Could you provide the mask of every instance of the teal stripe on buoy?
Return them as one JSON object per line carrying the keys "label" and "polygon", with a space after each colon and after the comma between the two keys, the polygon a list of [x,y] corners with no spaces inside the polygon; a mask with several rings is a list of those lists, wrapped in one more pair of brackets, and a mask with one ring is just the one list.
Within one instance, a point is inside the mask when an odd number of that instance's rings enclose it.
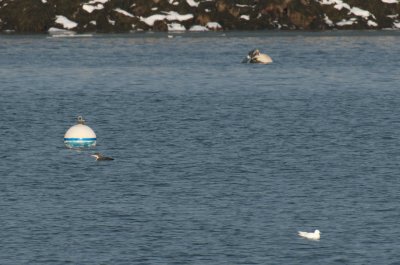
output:
{"label": "teal stripe on buoy", "polygon": [[64,141],[77,141],[82,140],[87,141],[96,140],[96,138],[64,138]]}
{"label": "teal stripe on buoy", "polygon": [[94,147],[96,144],[96,140],[92,140],[83,139],[79,140],[65,140],[64,143],[67,147],[72,148],[83,148]]}

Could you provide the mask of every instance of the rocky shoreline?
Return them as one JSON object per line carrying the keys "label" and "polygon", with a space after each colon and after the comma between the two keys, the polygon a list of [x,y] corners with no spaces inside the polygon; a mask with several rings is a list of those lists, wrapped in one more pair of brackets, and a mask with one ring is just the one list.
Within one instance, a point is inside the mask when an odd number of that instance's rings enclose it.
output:
{"label": "rocky shoreline", "polygon": [[33,33],[49,33],[70,31],[79,33],[96,32],[101,33],[143,31],[192,31],[225,30],[292,30],[367,29],[400,29],[400,5],[399,0],[257,0],[66,0],[0,0],[0,32]]}

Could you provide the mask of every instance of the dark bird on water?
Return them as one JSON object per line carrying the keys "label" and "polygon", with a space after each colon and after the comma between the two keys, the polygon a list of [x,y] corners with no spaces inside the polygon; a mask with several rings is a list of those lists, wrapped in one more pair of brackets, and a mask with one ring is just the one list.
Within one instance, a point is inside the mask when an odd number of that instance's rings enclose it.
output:
{"label": "dark bird on water", "polygon": [[113,158],[104,156],[100,153],[96,153],[92,155],[90,155],[96,158],[96,161],[101,161],[110,160],[114,160]]}

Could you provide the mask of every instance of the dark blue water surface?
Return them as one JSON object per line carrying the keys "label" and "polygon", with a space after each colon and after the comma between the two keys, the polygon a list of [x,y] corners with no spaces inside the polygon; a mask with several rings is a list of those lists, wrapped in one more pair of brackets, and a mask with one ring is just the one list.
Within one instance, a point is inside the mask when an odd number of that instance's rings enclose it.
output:
{"label": "dark blue water surface", "polygon": [[[227,33],[174,34],[172,39],[165,34],[95,35],[91,37],[56,38],[47,36],[0,36],[0,264],[365,264],[399,264],[400,254],[400,32],[252,33]],[[64,148],[63,135],[81,114],[98,136],[98,146],[94,149],[77,151]],[[269,54],[275,62],[270,65],[240,64],[243,58],[253,47]],[[297,237],[297,230],[310,231],[321,230],[321,241],[310,241]],[[109,162],[97,162],[90,155],[98,151],[116,159]]]}

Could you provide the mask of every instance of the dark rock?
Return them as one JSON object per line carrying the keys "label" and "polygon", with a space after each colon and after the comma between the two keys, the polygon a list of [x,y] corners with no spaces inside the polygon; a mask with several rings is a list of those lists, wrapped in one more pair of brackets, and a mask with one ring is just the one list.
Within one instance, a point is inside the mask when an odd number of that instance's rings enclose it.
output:
{"label": "dark rock", "polygon": [[14,30],[17,32],[43,32],[47,31],[54,22],[55,16],[54,9],[52,9],[50,5],[38,1],[24,0],[19,1],[9,1],[7,2],[3,1],[0,10],[0,20],[2,21],[0,24],[0,30]]}
{"label": "dark rock", "polygon": [[167,23],[163,20],[164,21],[159,20],[157,21],[155,21],[153,26],[153,30],[156,31],[168,31],[168,27]]}

